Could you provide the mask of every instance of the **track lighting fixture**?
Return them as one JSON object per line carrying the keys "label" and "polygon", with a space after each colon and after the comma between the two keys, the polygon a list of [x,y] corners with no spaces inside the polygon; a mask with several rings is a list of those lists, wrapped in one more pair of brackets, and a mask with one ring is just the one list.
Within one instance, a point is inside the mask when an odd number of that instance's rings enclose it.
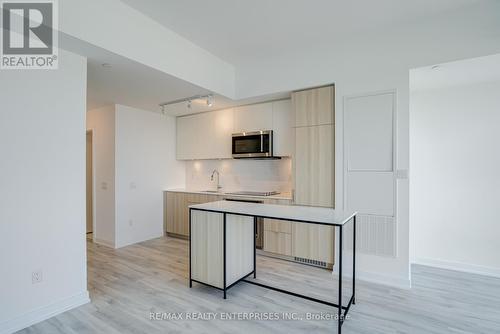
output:
{"label": "track lighting fixture", "polygon": [[214,106],[214,95],[212,94],[209,94],[205,95],[197,95],[186,98],[175,100],[158,104],[162,107],[169,105],[187,102],[187,109],[191,109],[192,105],[192,101],[199,100],[205,100],[207,106],[210,107]]}

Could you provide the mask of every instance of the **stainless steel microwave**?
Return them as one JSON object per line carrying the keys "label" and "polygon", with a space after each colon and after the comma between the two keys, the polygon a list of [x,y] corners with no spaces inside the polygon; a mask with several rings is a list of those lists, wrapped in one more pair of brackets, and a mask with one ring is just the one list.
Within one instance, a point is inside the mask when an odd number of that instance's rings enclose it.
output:
{"label": "stainless steel microwave", "polygon": [[232,135],[232,158],[269,158],[273,157],[273,130],[266,130],[265,131],[261,131],[237,133]]}

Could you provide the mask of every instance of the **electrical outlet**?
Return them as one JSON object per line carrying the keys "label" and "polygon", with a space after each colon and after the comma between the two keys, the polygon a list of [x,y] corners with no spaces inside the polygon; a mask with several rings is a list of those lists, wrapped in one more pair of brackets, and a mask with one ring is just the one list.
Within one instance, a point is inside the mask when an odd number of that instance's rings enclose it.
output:
{"label": "electrical outlet", "polygon": [[32,273],[32,284],[34,284],[41,283],[43,280],[43,273],[41,269],[33,272]]}
{"label": "electrical outlet", "polygon": [[134,226],[133,225],[133,220],[131,219],[130,218],[129,222],[128,222],[130,227]]}

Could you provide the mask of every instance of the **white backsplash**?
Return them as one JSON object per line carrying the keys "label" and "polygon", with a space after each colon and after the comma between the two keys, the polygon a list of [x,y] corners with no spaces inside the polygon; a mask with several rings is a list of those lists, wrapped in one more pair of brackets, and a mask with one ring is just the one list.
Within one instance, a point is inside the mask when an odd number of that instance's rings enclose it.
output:
{"label": "white backsplash", "polygon": [[222,187],[222,191],[269,191],[290,192],[292,187],[291,162],[291,158],[284,158],[277,160],[249,160],[245,159],[225,160],[210,160],[186,161],[186,188],[194,190],[215,190],[216,186],[216,175],[213,182],[209,179],[214,169],[220,172],[220,184]]}

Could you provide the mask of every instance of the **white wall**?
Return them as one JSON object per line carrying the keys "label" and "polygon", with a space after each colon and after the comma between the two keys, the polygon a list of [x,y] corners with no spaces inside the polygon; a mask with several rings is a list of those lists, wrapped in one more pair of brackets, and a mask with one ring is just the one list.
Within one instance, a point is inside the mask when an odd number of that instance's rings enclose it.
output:
{"label": "white wall", "polygon": [[[226,62],[167,28],[149,17],[118,0],[65,0],[59,1],[60,31],[73,37],[94,45],[194,84],[208,90],[233,98],[235,90],[234,83],[235,79],[234,66]],[[65,46],[68,40],[64,35],[60,44]],[[78,42],[74,39],[71,43]]]}
{"label": "white wall", "polygon": [[[345,40],[337,43],[325,44],[317,48],[302,48],[297,44],[297,52],[284,54],[266,54],[262,57],[252,59],[238,67],[236,72],[237,94],[239,98],[292,90],[334,82],[336,87],[336,113],[335,156],[336,164],[335,179],[336,207],[340,208],[344,207],[344,184],[343,173],[344,157],[343,126],[344,98],[382,91],[396,91],[397,125],[397,151],[396,168],[402,170],[409,169],[409,69],[430,64],[491,54],[500,52],[498,38],[500,31],[500,22],[498,18],[499,2],[488,2],[481,5],[434,17],[418,22],[408,22],[406,26],[390,30],[376,30],[357,36],[346,36]],[[360,254],[357,261],[359,278],[397,286],[410,286],[409,245],[409,179],[399,179],[397,183],[397,257],[391,258]]]}
{"label": "white wall", "polygon": [[[2,157],[0,164],[0,234],[2,238],[0,245],[0,333],[15,331],[89,301],[86,282],[85,209],[85,126],[86,92],[86,58],[59,50],[59,70],[18,70],[0,71],[0,150]],[[43,270],[43,282],[32,285],[32,271]]]}
{"label": "white wall", "polygon": [[163,236],[163,191],[169,188],[182,187],[185,183],[185,163],[175,160],[175,118],[117,104],[116,109],[116,247],[120,247],[130,244]]}
{"label": "white wall", "polygon": [[500,233],[498,210],[500,199],[500,149],[500,81],[416,92],[411,93],[411,117],[410,121],[411,157],[411,184],[410,201],[413,243],[414,262],[500,276],[500,244],[498,240]]}
{"label": "white wall", "polygon": [[114,105],[88,111],[87,115],[87,128],[94,130],[95,226],[94,240],[99,243],[116,248],[158,237],[163,236],[163,189],[185,187],[185,163],[175,160],[175,118],[173,117],[120,105]]}
{"label": "white wall", "polygon": [[254,191],[279,191],[285,193],[291,192],[292,174],[290,157],[277,160],[229,160],[212,160],[186,161],[186,188],[197,190],[215,190],[217,181],[215,176],[212,182],[210,178],[214,169],[218,170],[220,174],[220,183],[223,191],[239,191],[243,190]]}
{"label": "white wall", "polygon": [[87,112],[87,129],[92,130],[93,138],[94,188],[94,219],[93,238],[95,242],[111,247],[115,247],[115,160],[115,106],[108,106],[91,110]]}

